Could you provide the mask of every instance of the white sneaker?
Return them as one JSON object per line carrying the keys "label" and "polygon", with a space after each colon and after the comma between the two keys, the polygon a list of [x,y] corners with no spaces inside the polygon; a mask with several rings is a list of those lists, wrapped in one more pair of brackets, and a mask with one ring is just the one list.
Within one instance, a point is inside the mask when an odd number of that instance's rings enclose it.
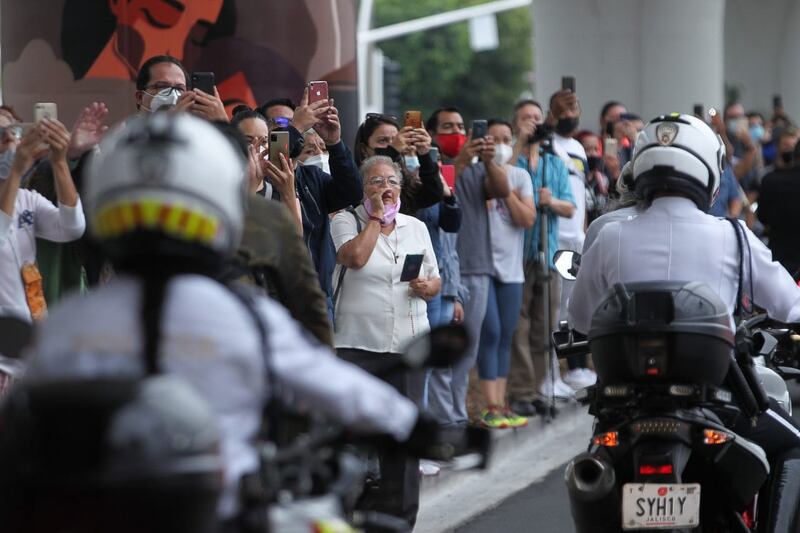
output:
{"label": "white sneaker", "polygon": [[419,469],[420,473],[424,476],[433,476],[438,475],[441,469],[439,465],[434,461],[426,459],[421,459],[419,463]]}
{"label": "white sneaker", "polygon": [[[574,397],[575,391],[559,378],[555,380],[554,398],[566,400],[570,398]],[[551,384],[547,379],[541,386],[539,391],[540,395],[546,398],[550,398]]]}
{"label": "white sneaker", "polygon": [[564,380],[573,390],[579,390],[592,385],[596,382],[596,374],[592,371],[588,369],[578,368],[569,371],[564,378]]}
{"label": "white sneaker", "polygon": [[597,374],[592,370],[588,368],[584,368],[583,367],[582,372],[587,379],[591,383],[588,385],[593,385],[596,383],[597,379]]}
{"label": "white sneaker", "polygon": [[560,378],[556,381],[555,388],[555,397],[560,398],[569,399],[575,397],[575,391]]}

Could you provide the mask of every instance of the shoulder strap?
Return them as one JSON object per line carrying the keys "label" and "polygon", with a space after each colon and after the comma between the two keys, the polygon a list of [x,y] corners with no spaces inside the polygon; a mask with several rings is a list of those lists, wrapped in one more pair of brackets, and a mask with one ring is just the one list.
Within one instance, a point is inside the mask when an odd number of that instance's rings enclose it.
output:
{"label": "shoulder strap", "polygon": [[272,364],[271,349],[269,343],[269,331],[267,325],[257,310],[256,298],[258,293],[251,287],[239,282],[230,282],[225,285],[231,292],[244,306],[250,315],[258,331],[260,339],[269,383],[271,388],[270,394],[274,394],[273,372],[270,371]]}
{"label": "shoulder strap", "polygon": [[[347,268],[345,265],[340,265],[340,269],[336,288],[332,298],[332,302],[334,318],[333,322],[334,332],[336,329],[336,308],[338,300]],[[358,214],[356,212],[354,207],[351,206],[346,209],[353,215],[356,223],[357,235],[361,233],[362,227]]]}
{"label": "shoulder strap", "polygon": [[[737,219],[726,217],[726,219],[733,227],[736,237],[739,251],[738,266],[738,274],[737,297],[736,306],[734,312],[734,318],[737,320],[741,319],[744,315],[752,312],[752,298],[753,294],[752,269],[749,242],[743,228]],[[748,273],[750,280],[749,294],[744,294],[744,282],[745,276],[744,267],[746,259],[750,269]]]}

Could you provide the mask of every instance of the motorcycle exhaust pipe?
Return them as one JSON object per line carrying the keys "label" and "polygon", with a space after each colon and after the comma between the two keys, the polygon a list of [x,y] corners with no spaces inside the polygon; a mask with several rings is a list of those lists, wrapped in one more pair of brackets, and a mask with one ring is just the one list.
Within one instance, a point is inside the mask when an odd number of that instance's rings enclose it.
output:
{"label": "motorcycle exhaust pipe", "polygon": [[565,481],[568,491],[573,519],[577,533],[592,533],[619,532],[621,528],[621,513],[620,492],[616,486],[616,477],[613,467],[602,459],[584,453],[571,460],[565,471]]}

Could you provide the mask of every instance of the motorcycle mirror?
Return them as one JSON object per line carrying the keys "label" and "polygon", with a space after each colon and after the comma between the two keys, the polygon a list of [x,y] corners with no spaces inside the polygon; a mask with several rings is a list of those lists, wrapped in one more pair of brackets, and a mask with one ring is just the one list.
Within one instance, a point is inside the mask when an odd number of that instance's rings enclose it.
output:
{"label": "motorcycle mirror", "polygon": [[467,350],[469,342],[468,332],[464,326],[459,324],[448,324],[433,328],[429,333],[414,340],[404,350],[402,358],[404,364],[410,368],[432,367],[439,368],[449,367],[462,359]]}
{"label": "motorcycle mirror", "polygon": [[16,317],[0,317],[0,355],[13,359],[18,359],[22,358],[25,349],[31,343],[33,336],[33,325]]}
{"label": "motorcycle mirror", "polygon": [[769,357],[773,353],[778,344],[777,339],[772,335],[764,331],[758,331],[753,336],[757,338],[761,338],[760,347],[758,351],[758,356]]}
{"label": "motorcycle mirror", "polygon": [[566,280],[575,280],[580,266],[581,254],[571,250],[557,250],[554,255],[554,264],[557,272]]}

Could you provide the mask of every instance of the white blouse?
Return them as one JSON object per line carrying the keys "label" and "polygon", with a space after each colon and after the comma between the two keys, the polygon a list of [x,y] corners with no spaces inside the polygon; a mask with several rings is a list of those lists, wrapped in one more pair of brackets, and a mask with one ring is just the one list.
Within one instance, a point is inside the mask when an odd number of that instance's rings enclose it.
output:
{"label": "white blouse", "polygon": [[[427,316],[427,306],[424,299],[412,295],[408,282],[399,282],[406,254],[424,254],[420,277],[439,278],[439,271],[428,231],[426,225],[415,218],[397,213],[395,228],[390,235],[381,234],[366,265],[360,269],[348,268],[345,274],[335,311],[335,347],[340,348],[351,348],[384,353],[401,353],[406,344],[412,339],[427,332],[430,328]],[[351,212],[341,211],[333,218],[331,226],[332,239],[337,252],[341,246],[356,237],[358,233],[355,218]],[[363,230],[368,221],[368,215],[361,204],[356,209]],[[337,288],[341,265],[337,265],[333,276],[334,292]]]}

